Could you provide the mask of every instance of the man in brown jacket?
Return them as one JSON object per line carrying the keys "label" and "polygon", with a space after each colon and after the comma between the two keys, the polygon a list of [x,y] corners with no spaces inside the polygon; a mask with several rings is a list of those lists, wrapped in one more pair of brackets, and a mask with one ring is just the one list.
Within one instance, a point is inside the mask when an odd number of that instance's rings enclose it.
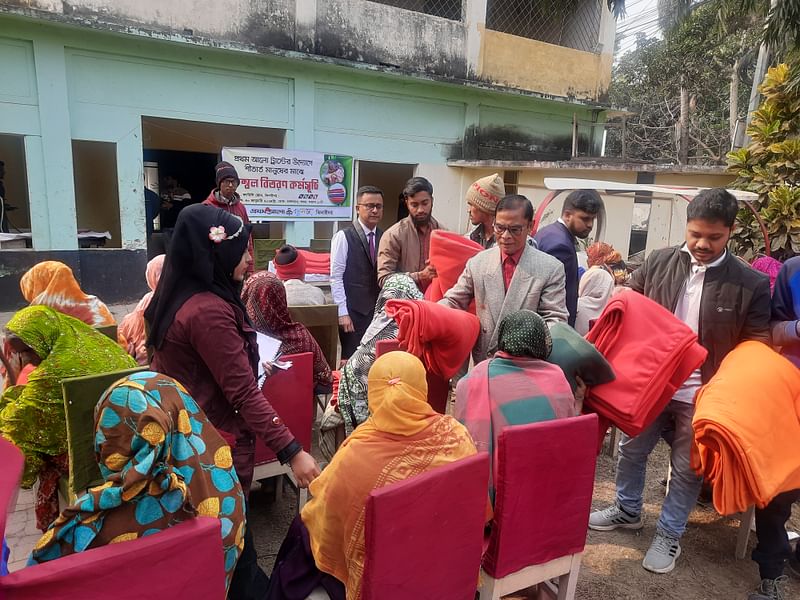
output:
{"label": "man in brown jacket", "polygon": [[408,274],[423,292],[437,274],[434,267],[428,263],[431,233],[435,229],[441,229],[439,223],[432,217],[433,199],[433,187],[427,179],[420,177],[414,177],[407,182],[403,192],[403,197],[410,215],[385,231],[380,241],[377,266],[378,274],[378,282],[381,287],[388,276],[398,272]]}

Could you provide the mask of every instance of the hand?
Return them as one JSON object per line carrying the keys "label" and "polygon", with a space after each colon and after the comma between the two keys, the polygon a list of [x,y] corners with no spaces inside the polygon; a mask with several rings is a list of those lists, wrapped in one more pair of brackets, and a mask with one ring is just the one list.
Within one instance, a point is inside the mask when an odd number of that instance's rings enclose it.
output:
{"label": "hand", "polygon": [[352,320],[348,315],[343,315],[345,316],[340,316],[338,320],[340,328],[346,333],[350,333],[354,332],[354,326]]}
{"label": "hand", "polygon": [[170,201],[164,200],[161,203],[161,208],[164,210],[169,210],[171,209],[173,205]]}
{"label": "hand", "polygon": [[580,377],[576,375],[575,379],[577,386],[574,392],[575,402],[577,413],[581,415],[583,403],[586,395],[587,387],[584,381]]}
{"label": "hand", "polygon": [[319,476],[320,472],[319,467],[313,456],[302,450],[292,458],[289,463],[296,480],[299,487],[303,488],[307,488],[314,479]]}
{"label": "hand", "polygon": [[273,374],[274,368],[272,363],[266,361],[262,363],[262,367],[264,371],[265,377],[269,377]]}
{"label": "hand", "polygon": [[426,260],[426,265],[424,269],[417,274],[418,280],[423,281],[429,281],[437,277],[437,272],[434,266],[430,264],[430,262]]}

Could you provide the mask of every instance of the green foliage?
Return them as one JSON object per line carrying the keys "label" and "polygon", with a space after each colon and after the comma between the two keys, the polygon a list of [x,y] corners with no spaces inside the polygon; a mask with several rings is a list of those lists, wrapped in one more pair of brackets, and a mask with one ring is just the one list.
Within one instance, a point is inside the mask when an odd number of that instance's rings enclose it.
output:
{"label": "green foliage", "polygon": [[[752,140],[750,146],[728,153],[728,170],[738,176],[732,187],[758,193],[760,198],[753,204],[767,227],[773,255],[783,259],[800,253],[800,90],[792,86],[792,76],[798,66],[784,63],[770,69],[760,88],[764,100],[753,116],[748,132]],[[749,210],[742,210],[738,217],[738,227],[733,237],[736,253],[749,259],[764,250],[764,240],[757,221]]]}

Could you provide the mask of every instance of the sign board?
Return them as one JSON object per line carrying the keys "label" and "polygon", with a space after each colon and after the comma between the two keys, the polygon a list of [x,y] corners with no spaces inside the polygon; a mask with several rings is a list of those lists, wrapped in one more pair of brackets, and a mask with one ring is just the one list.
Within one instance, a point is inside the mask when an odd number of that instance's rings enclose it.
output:
{"label": "sign board", "polygon": [[222,159],[234,165],[240,178],[240,184],[237,190],[252,222],[281,221],[347,221],[353,218],[353,157],[313,152],[259,148],[222,148]]}

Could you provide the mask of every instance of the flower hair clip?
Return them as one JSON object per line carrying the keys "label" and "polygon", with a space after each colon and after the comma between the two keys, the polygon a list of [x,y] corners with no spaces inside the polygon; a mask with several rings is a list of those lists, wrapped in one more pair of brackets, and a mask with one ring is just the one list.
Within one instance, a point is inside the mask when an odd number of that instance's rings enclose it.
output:
{"label": "flower hair clip", "polygon": [[215,243],[218,244],[227,239],[228,237],[224,227],[222,226],[211,226],[209,232],[209,239]]}
{"label": "flower hair clip", "polygon": [[396,378],[389,379],[387,382],[388,385],[392,385],[393,386],[398,384],[401,383],[401,378],[399,377],[394,377]]}

